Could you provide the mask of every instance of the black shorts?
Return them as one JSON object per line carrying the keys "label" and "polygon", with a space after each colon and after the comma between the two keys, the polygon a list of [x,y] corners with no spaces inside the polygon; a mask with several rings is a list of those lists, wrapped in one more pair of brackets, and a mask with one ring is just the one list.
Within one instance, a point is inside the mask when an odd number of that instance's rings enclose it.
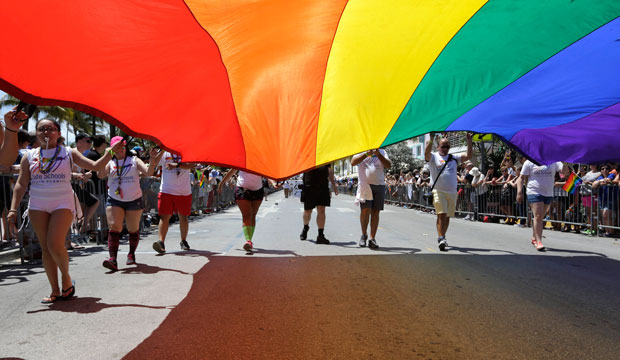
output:
{"label": "black shorts", "polygon": [[329,188],[316,190],[312,188],[308,188],[304,187],[300,200],[304,203],[304,210],[309,210],[313,209],[317,206],[330,206],[331,202],[331,196]]}
{"label": "black shorts", "polygon": [[255,201],[262,200],[264,196],[264,190],[265,189],[261,188],[257,190],[250,190],[240,187],[236,187],[235,192],[235,199],[238,200],[242,200]]}
{"label": "black shorts", "polygon": [[119,207],[127,211],[128,210],[144,210],[143,199],[142,197],[132,201],[120,201],[112,198],[108,196],[106,206]]}
{"label": "black shorts", "polygon": [[76,194],[80,203],[84,203],[87,207],[90,207],[96,204],[98,200],[98,198],[88,190],[88,187],[82,187],[78,185],[73,184],[72,186],[74,191]]}
{"label": "black shorts", "polygon": [[373,195],[373,200],[366,201],[360,204],[360,208],[370,208],[373,210],[384,210],[384,203],[386,187],[385,185],[372,185],[371,183],[370,187]]}

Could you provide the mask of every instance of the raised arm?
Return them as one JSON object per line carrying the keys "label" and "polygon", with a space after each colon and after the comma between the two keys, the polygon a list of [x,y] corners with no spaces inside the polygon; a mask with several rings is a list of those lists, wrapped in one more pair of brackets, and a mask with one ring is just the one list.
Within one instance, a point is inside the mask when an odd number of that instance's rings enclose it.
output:
{"label": "raised arm", "polygon": [[466,155],[462,156],[461,157],[461,162],[464,162],[471,159],[473,156],[473,147],[472,140],[473,134],[469,132],[468,132],[466,137],[467,141],[467,151]]}
{"label": "raised arm", "polygon": [[17,114],[14,108],[14,110],[8,112],[4,117],[5,126],[4,130],[0,125],[0,148],[0,165],[10,166],[16,161],[18,154],[18,142],[17,133],[21,125],[23,120],[28,118],[28,115],[21,111]]}
{"label": "raised arm", "polygon": [[227,182],[231,179],[233,175],[234,175],[239,171],[236,169],[232,169],[228,171],[228,172],[224,177],[220,183],[218,185],[218,192],[221,192],[224,185]]}
{"label": "raised arm", "polygon": [[97,171],[103,170],[106,165],[112,158],[112,153],[120,150],[124,146],[123,141],[120,141],[110,148],[107,148],[104,154],[101,158],[96,161],[88,158],[83,155],[76,149],[69,149],[72,153],[74,163],[81,168],[90,170]]}
{"label": "raised arm", "polygon": [[366,151],[366,152],[358,154],[352,157],[351,161],[351,165],[354,166],[358,165],[360,163],[367,157],[373,156],[372,155],[371,151]]}
{"label": "raised arm", "polygon": [[432,159],[431,158],[432,148],[435,141],[439,142],[439,135],[434,135],[434,133],[431,133],[430,135],[431,139],[430,140],[427,144],[425,150],[425,161],[428,162]]}

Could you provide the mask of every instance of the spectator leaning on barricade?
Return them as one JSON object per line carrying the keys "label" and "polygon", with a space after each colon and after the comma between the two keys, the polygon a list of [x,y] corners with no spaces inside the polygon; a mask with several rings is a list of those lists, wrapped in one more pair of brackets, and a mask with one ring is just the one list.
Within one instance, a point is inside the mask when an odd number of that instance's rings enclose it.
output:
{"label": "spectator leaning on barricade", "polygon": [[[365,247],[368,241],[369,248],[374,249],[379,247],[376,241],[376,233],[378,229],[379,221],[380,211],[384,209],[384,200],[386,191],[385,174],[385,170],[391,168],[392,163],[384,149],[376,149],[361,153],[352,157],[351,162],[351,166],[358,166],[358,170],[359,182],[357,191],[356,202],[360,204],[361,209],[360,218],[360,222],[362,234],[359,243],[359,247]],[[370,220],[370,240],[368,240],[367,228]]]}
{"label": "spectator leaning on barricade", "polygon": [[582,198],[582,204],[583,204],[589,228],[583,231],[584,234],[589,235],[596,234],[596,230],[598,225],[596,217],[593,213],[593,209],[597,209],[598,205],[598,199],[593,196],[592,185],[601,174],[597,166],[599,165],[591,164],[588,171],[583,175],[581,175],[582,183],[580,187],[580,191]]}
{"label": "spectator leaning on barricade", "polygon": [[[96,135],[91,138],[92,142],[92,147],[90,150],[86,151],[85,156],[91,160],[96,161],[101,158],[103,153],[108,145],[108,143],[105,137],[101,135]],[[91,179],[92,183],[89,182],[87,186],[92,193],[99,196],[106,193],[106,184],[105,180],[99,178],[96,172],[92,174]]]}
{"label": "spectator leaning on barricade", "polygon": [[[89,230],[90,221],[94,215],[99,205],[99,200],[94,194],[94,189],[90,186],[87,185],[89,180],[93,175],[93,171],[86,171],[74,164],[73,172],[76,173],[74,177],[75,180],[72,185],[73,189],[77,196],[81,206],[83,214],[83,217],[78,224],[78,231]],[[90,149],[92,144],[92,140],[88,134],[81,132],[76,135],[76,148],[78,152],[85,155]],[[77,247],[76,244],[72,244],[71,247]]]}
{"label": "spectator leaning on barricade", "polygon": [[[449,154],[450,146],[450,141],[446,138],[441,138],[431,133],[431,139],[428,143],[425,150],[425,160],[428,164],[431,176],[431,182],[433,201],[437,216],[436,226],[438,236],[437,240],[440,251],[446,251],[447,244],[446,233],[449,225],[450,217],[454,218],[457,198],[457,168],[458,164],[468,160],[472,157],[473,152],[472,145],[472,133],[467,133],[467,151],[466,155],[455,155]],[[435,141],[438,145],[438,152],[432,152],[432,148]]]}
{"label": "spectator leaning on barricade", "polygon": [[544,218],[550,208],[553,196],[555,175],[558,171],[567,176],[569,172],[568,165],[558,162],[547,165],[538,166],[527,160],[523,165],[520,176],[517,182],[517,202],[524,202],[523,191],[523,184],[526,184],[526,190],[527,200],[532,210],[533,216],[533,224],[532,228],[533,234],[531,240],[532,245],[539,251],[544,251],[545,248],[542,242],[542,235],[544,224]]}
{"label": "spectator leaning on barricade", "polygon": [[513,225],[515,221],[513,214],[513,209],[515,197],[515,193],[514,188],[510,185],[510,181],[515,177],[509,173],[508,167],[502,167],[500,177],[496,179],[496,185],[501,187],[500,194],[500,208],[502,212],[505,216],[505,224],[509,225]]}
{"label": "spectator leaning on barricade", "polygon": [[592,191],[598,193],[598,205],[602,218],[601,224],[605,231],[604,236],[609,237],[613,236],[613,229],[608,226],[612,226],[611,219],[614,210],[617,209],[617,202],[618,190],[617,186],[612,186],[618,184],[618,180],[619,176],[610,173],[611,168],[609,164],[603,164],[600,168],[601,172],[600,176],[594,182],[592,186]]}
{"label": "spectator leaning on barricade", "polygon": [[187,238],[189,227],[189,215],[191,214],[192,196],[191,188],[190,171],[193,166],[192,164],[182,163],[181,156],[175,155],[165,151],[159,163],[162,168],[162,172],[160,192],[158,196],[158,207],[160,219],[159,226],[159,240],[153,243],[154,250],[161,254],[165,253],[165,241],[169,226],[170,219],[174,213],[178,213],[181,239],[180,244],[181,249],[186,250],[190,250]]}

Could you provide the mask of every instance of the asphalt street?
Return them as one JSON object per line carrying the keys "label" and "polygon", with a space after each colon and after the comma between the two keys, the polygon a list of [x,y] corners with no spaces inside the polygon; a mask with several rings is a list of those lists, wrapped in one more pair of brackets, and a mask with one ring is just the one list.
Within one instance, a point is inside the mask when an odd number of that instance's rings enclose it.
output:
{"label": "asphalt street", "polygon": [[381,216],[377,250],[359,247],[359,210],[348,195],[335,196],[327,213],[326,235],[332,245],[315,245],[317,230],[313,219],[308,241],[299,241],[302,207],[298,198],[284,199],[282,192],[270,195],[260,208],[254,237],[255,253],[248,256],[244,250],[240,211],[234,207],[215,215],[198,218],[190,223],[190,251],[180,251],[178,225],[172,226],[166,243],[168,254],[158,255],[151,249],[157,230],[142,238],[137,254],[138,265],[124,266],[127,245],[121,245],[120,271],[112,273],[100,265],[108,253],[101,245],[71,252],[71,273],[76,283],[76,298],[46,306],[39,301],[50,292],[41,264],[0,266],[0,358],[45,359],[255,359],[617,359],[620,355],[620,250],[619,241],[545,230],[547,252],[537,252],[529,242],[531,229],[453,219],[448,232],[449,252],[439,252],[436,246],[435,216],[388,205]]}

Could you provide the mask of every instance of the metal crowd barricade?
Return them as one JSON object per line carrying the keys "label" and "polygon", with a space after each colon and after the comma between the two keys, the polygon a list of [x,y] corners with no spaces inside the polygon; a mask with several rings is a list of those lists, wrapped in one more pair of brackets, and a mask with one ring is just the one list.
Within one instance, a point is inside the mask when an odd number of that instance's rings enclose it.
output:
{"label": "metal crowd barricade", "polygon": [[[594,189],[589,185],[582,184],[576,188],[573,194],[568,194],[559,186],[555,187],[552,204],[544,222],[557,230],[580,232],[587,234],[606,236],[611,236],[620,229],[620,188],[616,185],[607,185]],[[531,212],[527,202],[525,188],[523,192],[524,201],[520,203],[516,202],[517,189],[509,184],[495,185],[487,184],[485,188],[476,188],[466,184],[459,184],[456,211],[457,215],[476,221],[497,221],[501,219],[508,222],[531,226]],[[426,186],[420,187],[415,184],[386,185],[385,201],[390,204],[427,211],[433,211],[432,197],[426,195],[430,189]],[[349,192],[348,185],[338,185],[339,193],[355,195],[356,188]]]}

